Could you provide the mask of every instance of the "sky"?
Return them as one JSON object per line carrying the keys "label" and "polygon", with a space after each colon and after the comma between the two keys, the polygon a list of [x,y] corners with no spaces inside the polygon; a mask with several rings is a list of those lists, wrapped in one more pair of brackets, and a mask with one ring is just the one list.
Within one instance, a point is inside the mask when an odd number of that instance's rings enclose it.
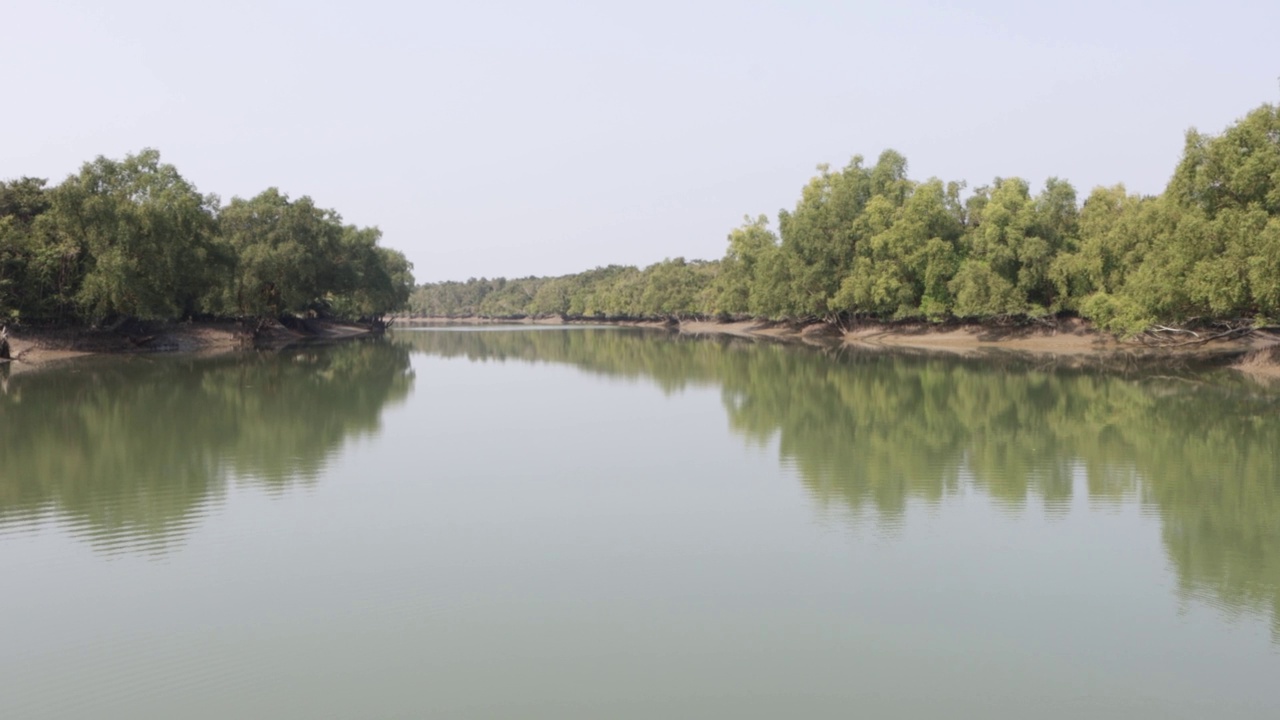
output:
{"label": "sky", "polygon": [[1260,104],[1280,102],[1280,4],[1272,0],[1015,2],[659,0],[626,3],[565,1],[364,2],[80,2],[0,0],[0,179],[35,176],[58,182],[98,155],[116,158],[153,146],[202,192],[249,198],[270,186],[339,211],[346,222],[382,229],[383,244],[406,252],[419,281],[570,273],[613,263],[643,266],[669,257],[718,258],[742,219],[791,207],[820,162],[841,168],[857,153],[872,161],[887,147],[908,157],[910,177],[966,181],[971,188],[1016,175],[1038,187],[1050,176],[1070,180],[1083,198],[1094,186],[1124,183],[1132,192],[1160,193],[1175,167],[1188,128],[1216,133]]}

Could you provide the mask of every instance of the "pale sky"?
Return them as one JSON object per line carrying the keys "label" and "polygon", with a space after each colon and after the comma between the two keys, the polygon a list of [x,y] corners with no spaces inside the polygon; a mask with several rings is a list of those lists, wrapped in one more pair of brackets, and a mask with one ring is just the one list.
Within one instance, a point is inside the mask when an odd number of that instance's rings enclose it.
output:
{"label": "pale sky", "polygon": [[1120,182],[1143,194],[1161,192],[1180,154],[1186,128],[1217,132],[1261,103],[1280,101],[1280,1],[1151,2],[1077,0],[1071,3],[870,1],[423,2],[77,2],[0,0],[0,179],[32,175],[59,181],[99,154],[115,158],[153,146],[203,192],[249,197],[271,186],[339,210],[347,222],[381,227],[385,244],[407,253],[419,281],[574,272],[609,263],[645,265],[667,257],[720,258],[728,231],[750,216],[792,206],[819,162],[841,167],[856,153],[872,162],[885,147],[906,154],[912,177],[988,183],[996,176],[1023,176],[1038,188],[1049,175],[1069,179],[1084,197],[1092,186]]}

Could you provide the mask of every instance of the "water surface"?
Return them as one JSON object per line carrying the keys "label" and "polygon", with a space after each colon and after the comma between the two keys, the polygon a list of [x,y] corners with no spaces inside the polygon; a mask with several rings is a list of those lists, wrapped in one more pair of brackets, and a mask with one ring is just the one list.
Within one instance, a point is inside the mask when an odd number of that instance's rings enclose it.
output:
{"label": "water surface", "polygon": [[1221,371],[1092,372],[1001,360],[854,353],[730,340],[689,340],[619,328],[402,331],[390,340],[214,359],[158,357],[100,358],[3,379],[0,407],[0,718],[413,718],[891,717],[1014,718],[1276,718],[1280,705],[1280,394]]}

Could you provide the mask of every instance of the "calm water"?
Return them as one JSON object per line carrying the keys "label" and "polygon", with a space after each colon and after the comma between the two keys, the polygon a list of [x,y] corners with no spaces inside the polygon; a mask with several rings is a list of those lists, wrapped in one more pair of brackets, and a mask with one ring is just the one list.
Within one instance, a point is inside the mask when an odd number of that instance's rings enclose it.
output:
{"label": "calm water", "polygon": [[1223,372],[1102,373],[1029,367],[1016,362],[868,355],[737,341],[672,339],[623,329],[407,330],[386,341],[214,360],[147,357],[94,359],[47,372],[0,377],[0,718],[1280,718],[1280,395]]}

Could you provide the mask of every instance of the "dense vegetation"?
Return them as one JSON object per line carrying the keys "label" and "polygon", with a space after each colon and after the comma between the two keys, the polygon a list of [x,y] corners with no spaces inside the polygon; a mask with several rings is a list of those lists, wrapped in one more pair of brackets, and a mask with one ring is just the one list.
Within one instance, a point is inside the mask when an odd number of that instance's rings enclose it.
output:
{"label": "dense vegetation", "polygon": [[248,200],[236,198],[223,207],[215,195],[203,195],[152,149],[118,161],[100,157],[55,187],[46,187],[46,180],[28,177],[0,183],[0,322],[97,323],[117,318],[178,319],[200,316],[267,317],[313,311],[348,317],[377,316],[401,308],[413,286],[410,264],[400,252],[378,246],[379,230],[345,225],[336,212],[316,207],[308,196],[294,200],[272,188]]}
{"label": "dense vegetation", "polygon": [[718,275],[719,263],[676,258],[657,263],[642,270],[635,267],[613,265],[561,277],[530,277],[510,280],[503,278],[434,283],[417,286],[409,300],[409,308],[414,314],[443,317],[556,315],[609,317],[614,318],[700,315],[707,313],[712,305],[711,291]]}
{"label": "dense vegetation", "polygon": [[436,283],[418,286],[409,303],[413,313],[444,316],[546,314],[624,316],[746,315],[771,318],[987,319],[1075,313],[1111,330],[1134,334],[1154,325],[1223,321],[1267,323],[1280,319],[1280,109],[1264,104],[1217,137],[1189,131],[1182,157],[1163,195],[1142,197],[1119,185],[1094,189],[1082,204],[1070,183],[1053,178],[1036,195],[1022,178],[999,178],[966,194],[964,183],[908,179],[906,158],[890,149],[869,167],[859,155],[840,171],[821,165],[793,209],[780,211],[774,231],[765,215],[750,220],[729,234],[727,254],[718,262],[665,261],[644,269],[612,266],[561,277]]}

